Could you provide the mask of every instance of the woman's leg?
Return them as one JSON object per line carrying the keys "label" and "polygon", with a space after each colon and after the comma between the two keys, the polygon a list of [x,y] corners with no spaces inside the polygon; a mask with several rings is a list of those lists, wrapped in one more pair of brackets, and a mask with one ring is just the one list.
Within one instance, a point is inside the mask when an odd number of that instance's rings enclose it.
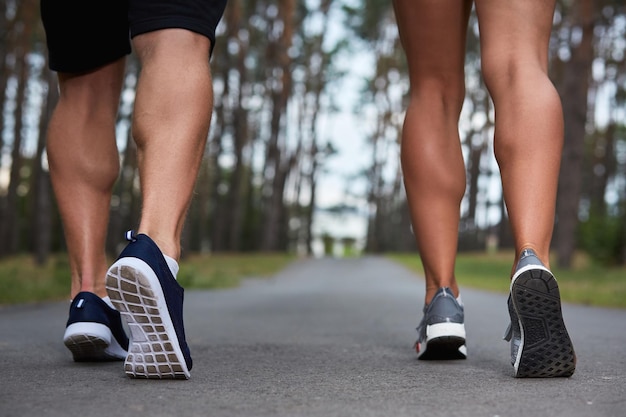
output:
{"label": "woman's leg", "polygon": [[454,275],[454,267],[457,248],[460,205],[466,187],[465,170],[458,130],[458,121],[465,93],[464,82],[464,63],[467,25],[472,1],[462,0],[393,0],[401,39],[408,62],[410,81],[410,100],[403,129],[401,159],[406,190],[411,213],[413,227],[425,271],[426,283],[426,303],[430,302],[437,289],[448,286],[458,296],[458,288]]}
{"label": "woman's leg", "polygon": [[569,377],[575,372],[576,356],[562,316],[558,284],[549,269],[549,252],[553,226],[559,168],[563,139],[563,121],[560,99],[548,76],[548,47],[555,1],[533,0],[518,2],[502,2],[495,0],[476,0],[481,36],[483,75],[494,102],[496,114],[495,149],[501,172],[504,195],[514,236],[516,251],[508,307],[512,323],[505,338],[511,341],[511,362],[516,377]]}
{"label": "woman's leg", "polygon": [[513,233],[517,257],[525,249],[533,249],[544,264],[549,268],[549,251],[553,228],[558,178],[563,139],[563,117],[559,96],[548,76],[548,47],[555,4],[554,0],[532,0],[520,2],[504,2],[496,0],[477,0],[476,5],[480,28],[483,75],[494,102],[496,115],[495,138],[495,153],[500,167],[504,196]]}

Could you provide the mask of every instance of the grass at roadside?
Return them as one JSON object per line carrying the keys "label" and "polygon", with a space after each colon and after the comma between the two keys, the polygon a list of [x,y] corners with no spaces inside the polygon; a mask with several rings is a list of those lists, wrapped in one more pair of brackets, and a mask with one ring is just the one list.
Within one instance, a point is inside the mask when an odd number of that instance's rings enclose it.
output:
{"label": "grass at roadside", "polygon": [[51,257],[46,265],[41,267],[36,265],[32,256],[26,255],[21,255],[5,259],[0,262],[0,305],[56,300],[69,297],[70,281],[69,264],[66,256],[56,255]]}
{"label": "grass at roadside", "polygon": [[[69,298],[70,284],[70,269],[66,254],[59,254],[51,257],[46,265],[41,267],[36,265],[32,257],[27,254],[0,260],[0,305],[60,300]],[[209,288],[213,289],[233,287],[238,285],[241,279],[249,277],[262,277],[269,276],[279,271],[295,259],[292,255],[273,253],[266,254],[252,253],[250,254],[237,254],[193,255],[186,258],[181,262],[178,280],[186,289],[199,288]]]}
{"label": "grass at roadside", "polygon": [[184,288],[207,289],[212,289],[236,287],[242,279],[265,277],[273,275],[281,270],[297,258],[293,255],[277,253],[256,253],[244,254],[238,253],[236,254],[196,255],[190,256],[183,261],[178,276],[178,280]]}
{"label": "grass at roadside", "polygon": [[[211,289],[236,287],[243,278],[271,276],[296,259],[291,255],[274,253],[269,253],[193,255],[182,260],[178,280],[187,289],[202,288]],[[47,265],[43,267],[36,266],[31,256],[25,255],[0,260],[0,305],[68,299],[70,285],[68,260],[65,254],[51,256]],[[570,270],[553,269],[558,280],[563,300],[567,302],[596,306],[626,308],[626,268],[602,268],[594,265],[582,255],[576,258],[574,267]],[[500,252],[495,254],[477,253],[463,253],[458,256],[456,268],[457,277],[461,286],[507,293],[511,262],[513,258],[513,252]],[[424,273],[418,256],[414,254],[389,254],[389,258],[399,262],[419,274]]]}
{"label": "grass at roadside", "polygon": [[[606,268],[593,265],[584,255],[580,254],[575,259],[573,268],[565,270],[556,267],[556,260],[551,260],[553,271],[558,281],[562,299],[566,302],[596,306],[622,308],[626,308],[626,268]],[[460,285],[468,287],[504,293],[508,293],[513,252],[503,251],[494,254],[480,253],[463,253],[458,256],[456,267],[456,275]],[[423,268],[418,256],[414,254],[393,254],[388,257],[419,273],[423,274]]]}

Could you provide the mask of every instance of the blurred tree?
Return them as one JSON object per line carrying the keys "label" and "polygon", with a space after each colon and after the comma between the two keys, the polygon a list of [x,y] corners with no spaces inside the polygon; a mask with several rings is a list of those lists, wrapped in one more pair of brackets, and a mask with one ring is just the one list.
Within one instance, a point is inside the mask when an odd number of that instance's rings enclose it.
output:
{"label": "blurred tree", "polygon": [[578,204],[581,193],[581,186],[584,142],[588,112],[588,96],[591,71],[593,60],[593,38],[594,22],[596,11],[592,0],[580,0],[574,7],[572,14],[572,26],[567,28],[570,37],[569,44],[571,49],[569,59],[562,69],[559,89],[562,99],[565,124],[565,137],[559,184],[557,211],[557,224],[555,236],[559,267],[567,267],[571,265],[576,245],[575,235],[578,222]]}
{"label": "blurred tree", "polygon": [[[319,192],[318,179],[325,172],[327,161],[337,153],[337,133],[320,128],[337,109],[336,100],[344,95],[338,82],[345,74],[337,65],[337,58],[350,60],[358,54],[372,64],[355,107],[360,122],[354,129],[363,135],[364,150],[369,156],[369,167],[353,167],[367,185],[365,193],[354,187],[355,178],[346,179],[350,197],[367,201],[370,212],[367,246],[370,251],[415,250],[399,163],[399,139],[408,87],[406,68],[390,3],[383,0],[342,1],[338,0],[231,0],[218,30],[218,38],[212,63],[215,91],[214,119],[185,230],[184,253],[202,250],[291,250],[295,248],[311,254],[312,229]],[[554,243],[561,265],[569,265],[574,249],[583,248],[604,262],[626,261],[626,62],[626,6],[622,0],[559,0],[551,45],[551,75],[563,99],[566,143],[561,171]],[[57,90],[55,76],[45,67],[42,29],[35,0],[0,0],[0,85],[3,111],[0,140],[0,256],[25,250],[36,252],[38,261],[44,262],[49,251],[62,248],[63,238],[49,184],[45,154],[45,127]],[[478,28],[473,14],[469,26],[466,60],[467,93],[460,128],[468,175],[467,190],[461,209],[460,249],[484,247],[486,235],[500,229],[499,242],[506,245],[510,237],[504,202],[496,189],[499,174],[492,153],[493,108],[481,79]],[[130,122],[138,65],[130,55],[117,129],[122,167],[111,205],[111,221],[106,249],[116,254],[123,231],[137,224],[140,209],[139,188]],[[608,238],[606,230],[615,231],[615,238]]]}

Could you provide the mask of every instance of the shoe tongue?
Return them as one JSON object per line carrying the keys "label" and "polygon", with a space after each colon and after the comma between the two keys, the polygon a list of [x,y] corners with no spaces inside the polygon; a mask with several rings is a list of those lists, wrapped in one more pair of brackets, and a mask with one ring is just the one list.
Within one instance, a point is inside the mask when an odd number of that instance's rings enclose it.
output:
{"label": "shoe tongue", "polygon": [[529,256],[533,256],[536,257],[536,256],[535,252],[531,249],[525,249],[521,252],[520,259],[520,260],[525,258]]}
{"label": "shoe tongue", "polygon": [[450,290],[446,287],[442,287],[437,290],[435,294],[432,298],[429,303],[424,306],[424,310],[425,309],[432,304],[435,299],[439,297],[444,297],[451,296],[451,294]]}
{"label": "shoe tongue", "polygon": [[517,270],[525,266],[530,265],[539,265],[543,266],[542,262],[539,259],[535,253],[532,249],[524,249],[521,253],[516,269]]}

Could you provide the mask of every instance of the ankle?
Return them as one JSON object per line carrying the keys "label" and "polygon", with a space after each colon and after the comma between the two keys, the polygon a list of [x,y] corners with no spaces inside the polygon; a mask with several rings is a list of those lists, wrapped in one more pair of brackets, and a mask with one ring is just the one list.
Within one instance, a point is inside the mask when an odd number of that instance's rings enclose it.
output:
{"label": "ankle", "polygon": [[439,284],[433,285],[429,285],[426,287],[425,302],[426,305],[430,303],[437,291],[441,288],[449,288],[455,298],[459,298],[460,296],[458,285],[455,281],[447,285]]}
{"label": "ankle", "polygon": [[151,238],[161,251],[165,255],[171,258],[175,261],[178,262],[180,255],[181,250],[179,241],[156,231],[151,232],[149,231],[140,230],[136,233],[140,234],[144,234]]}

